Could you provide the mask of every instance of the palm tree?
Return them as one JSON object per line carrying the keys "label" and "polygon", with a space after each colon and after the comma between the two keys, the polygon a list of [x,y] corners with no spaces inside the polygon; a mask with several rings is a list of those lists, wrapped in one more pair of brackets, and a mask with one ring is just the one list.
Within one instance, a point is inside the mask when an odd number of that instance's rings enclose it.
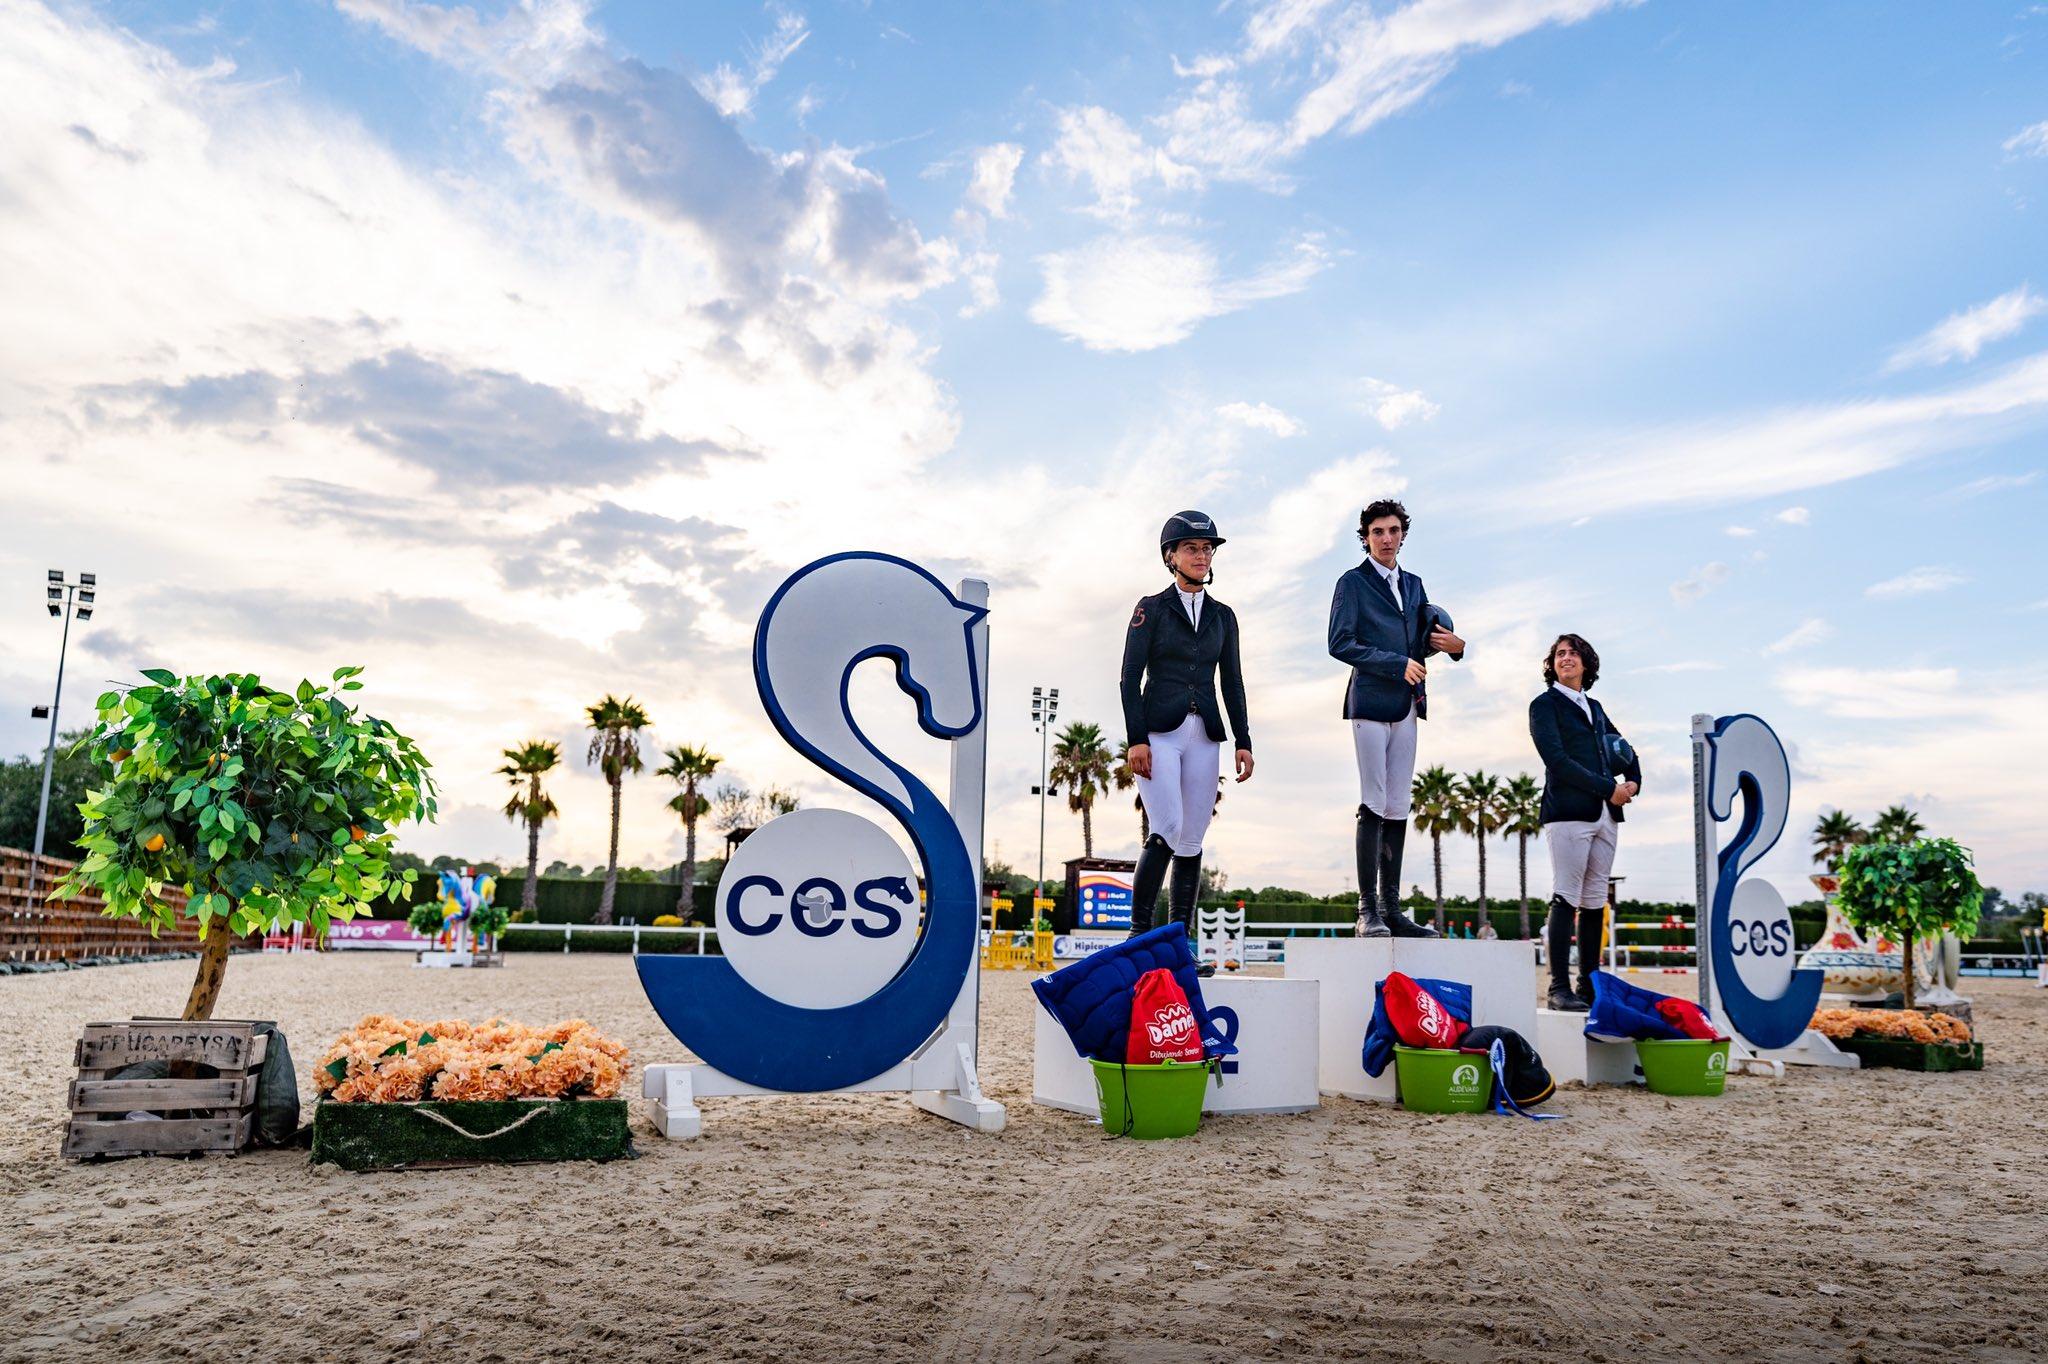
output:
{"label": "palm tree", "polygon": [[1532,936],[1527,889],[1527,849],[1529,838],[1540,835],[1541,787],[1533,776],[1523,772],[1506,785],[1504,807],[1505,814],[1504,833],[1518,838],[1519,914],[1521,938],[1526,941]]}
{"label": "palm tree", "polygon": [[1474,834],[1478,845],[1478,920],[1483,925],[1489,921],[1486,885],[1486,851],[1488,838],[1506,823],[1505,791],[1500,780],[1477,769],[1463,778],[1459,788],[1460,806],[1458,830]]}
{"label": "palm tree", "polygon": [[[1131,790],[1136,784],[1136,775],[1129,766],[1128,755],[1129,744],[1126,740],[1118,745],[1114,755],[1115,763],[1112,773],[1113,786],[1117,791]],[[1134,804],[1140,819],[1140,849],[1150,840],[1149,817],[1144,805],[1142,796],[1134,797]]]}
{"label": "palm tree", "polygon": [[526,823],[528,850],[525,879],[522,889],[522,911],[531,912],[537,907],[538,845],[543,822],[559,814],[556,804],[541,786],[541,777],[559,764],[561,756],[559,742],[529,739],[516,747],[503,750],[502,755],[507,761],[497,772],[508,779],[514,793],[502,811],[508,819]]}
{"label": "palm tree", "polygon": [[1445,918],[1442,859],[1442,836],[1458,831],[1460,802],[1456,780],[1442,765],[1436,765],[1415,776],[1411,789],[1414,825],[1419,831],[1429,835],[1432,841],[1435,901],[1434,926],[1439,932],[1443,931]]}
{"label": "palm tree", "polygon": [[1053,785],[1066,789],[1069,809],[1082,815],[1084,835],[1084,855],[1092,859],[1092,806],[1097,796],[1111,787],[1113,758],[1097,725],[1075,721],[1062,732],[1054,745],[1049,780]]}
{"label": "palm tree", "polygon": [[1925,827],[1916,813],[1902,805],[1894,805],[1881,812],[1871,826],[1869,838],[1875,842],[1912,843],[1925,835]]}
{"label": "palm tree", "polygon": [[616,887],[623,778],[627,772],[637,773],[643,770],[637,732],[652,723],[647,711],[629,696],[622,701],[608,694],[597,704],[585,708],[592,733],[586,761],[599,766],[611,790],[610,836],[607,868],[595,923],[611,924]]}
{"label": "palm tree", "polygon": [[692,916],[697,856],[697,823],[711,808],[711,802],[700,788],[717,770],[723,758],[700,746],[680,745],[664,750],[665,762],[656,773],[674,780],[682,789],[666,805],[678,814],[685,828],[686,844],[677,909],[677,915],[687,921]]}
{"label": "palm tree", "polygon": [[1871,835],[1855,818],[1840,810],[1823,815],[1817,822],[1811,838],[1816,849],[1812,860],[1823,864],[1827,873],[1834,874],[1842,857],[1849,847],[1868,841]]}

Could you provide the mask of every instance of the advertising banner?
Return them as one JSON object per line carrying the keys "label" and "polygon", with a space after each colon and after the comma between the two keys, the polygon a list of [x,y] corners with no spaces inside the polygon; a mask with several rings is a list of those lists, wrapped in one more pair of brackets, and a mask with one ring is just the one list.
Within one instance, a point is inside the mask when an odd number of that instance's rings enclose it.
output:
{"label": "advertising banner", "polygon": [[335,922],[331,925],[328,940],[329,948],[339,950],[393,950],[416,951],[431,947],[430,940],[416,932],[403,920],[356,919],[348,922]]}

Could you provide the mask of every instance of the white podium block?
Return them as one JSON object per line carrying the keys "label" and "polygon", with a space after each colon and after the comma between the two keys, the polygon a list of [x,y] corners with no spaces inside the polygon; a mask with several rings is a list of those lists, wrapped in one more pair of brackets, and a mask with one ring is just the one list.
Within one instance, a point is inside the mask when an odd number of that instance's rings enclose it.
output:
{"label": "white podium block", "polygon": [[[1224,1061],[1225,1071],[1211,1079],[1202,1111],[1213,1114],[1292,1113],[1319,1107],[1317,1069],[1318,991],[1316,981],[1218,976],[1202,982],[1203,1001],[1222,1032],[1237,1044],[1240,1052]],[[1039,1105],[1097,1117],[1098,1103],[1092,1066],[1076,1054],[1070,1037],[1041,1006],[1035,1010],[1033,1102]]]}
{"label": "white podium block", "polygon": [[1456,981],[1472,987],[1474,1024],[1512,1028],[1536,1045],[1535,949],[1531,942],[1446,939],[1294,938],[1288,940],[1284,969],[1288,979],[1314,980],[1320,984],[1318,1085],[1323,1093],[1393,1102],[1398,1095],[1392,1063],[1376,1079],[1365,1074],[1360,1052],[1372,1014],[1375,986],[1396,969],[1414,978]]}
{"label": "white podium block", "polygon": [[1633,1042],[1602,1041],[1584,1036],[1586,1013],[1545,1009],[1537,1010],[1537,1029],[1531,1040],[1557,1084],[1578,1083],[1590,1085],[1644,1083]]}

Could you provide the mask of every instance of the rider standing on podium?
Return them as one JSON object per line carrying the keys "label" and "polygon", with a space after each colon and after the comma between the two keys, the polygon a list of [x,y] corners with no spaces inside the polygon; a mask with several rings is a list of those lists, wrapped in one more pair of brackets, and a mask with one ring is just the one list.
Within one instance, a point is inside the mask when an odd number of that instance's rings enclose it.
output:
{"label": "rider standing on podium", "polygon": [[1339,577],[1327,627],[1329,654],[1353,668],[1342,713],[1352,726],[1360,782],[1355,841],[1359,893],[1357,936],[1437,938],[1437,931],[1412,921],[1400,909],[1401,868],[1417,747],[1417,722],[1427,715],[1426,660],[1438,653],[1462,660],[1467,644],[1453,632],[1450,616],[1429,601],[1421,579],[1399,567],[1398,556],[1412,521],[1401,502],[1383,498],[1361,512],[1358,534],[1369,557]]}
{"label": "rider standing on podium", "polygon": [[[1208,515],[1186,510],[1168,519],[1161,532],[1159,551],[1174,580],[1165,590],[1137,602],[1127,631],[1120,681],[1129,764],[1152,831],[1139,857],[1134,878],[1132,936],[1150,930],[1157,897],[1171,867],[1169,915],[1194,937],[1202,845],[1216,802],[1226,710],[1234,739],[1236,779],[1241,782],[1252,775],[1253,763],[1239,650],[1239,627],[1233,609],[1208,595],[1214,552],[1225,543]],[[1217,703],[1216,674],[1221,668],[1222,706]]]}

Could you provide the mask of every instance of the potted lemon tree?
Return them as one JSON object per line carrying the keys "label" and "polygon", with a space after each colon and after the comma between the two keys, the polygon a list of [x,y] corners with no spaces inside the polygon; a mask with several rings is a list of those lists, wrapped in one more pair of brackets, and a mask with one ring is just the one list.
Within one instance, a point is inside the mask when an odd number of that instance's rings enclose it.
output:
{"label": "potted lemon tree", "polygon": [[[1951,838],[1919,839],[1907,842],[1874,841],[1847,848],[1840,863],[1838,905],[1852,926],[1869,938],[1883,937],[1901,943],[1904,984],[1903,1003],[1910,1016],[1915,1004],[1915,949],[1920,942],[1948,933],[1967,939],[1978,927],[1984,891],[1974,871],[1970,851]],[[1918,1069],[1980,1068],[1982,1043],[1970,1042],[1968,1059],[1933,1052],[1936,1044],[1849,1037],[1850,1049],[1863,1056],[1865,1064],[1903,1065]],[[1907,1048],[1894,1058],[1887,1049]]]}
{"label": "potted lemon tree", "polygon": [[181,1018],[210,1020],[223,982],[232,943],[244,934],[301,924],[323,937],[331,921],[368,912],[377,899],[395,900],[417,873],[392,874],[390,860],[398,825],[435,816],[436,799],[426,760],[409,737],[351,704],[361,667],[342,667],[325,687],[303,680],[294,691],[275,690],[252,674],[180,677],[164,669],[145,670],[146,684],[99,696],[96,723],[85,740],[108,773],[83,804],[85,857],[57,884],[53,899],[97,891],[108,914],[171,928],[184,918],[197,922],[202,946],[197,973]]}

